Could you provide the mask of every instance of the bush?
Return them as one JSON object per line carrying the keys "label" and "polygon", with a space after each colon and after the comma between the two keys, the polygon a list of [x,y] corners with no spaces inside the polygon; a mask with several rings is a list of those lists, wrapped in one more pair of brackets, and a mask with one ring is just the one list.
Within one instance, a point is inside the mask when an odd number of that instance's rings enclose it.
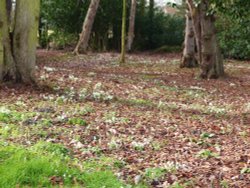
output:
{"label": "bush", "polygon": [[136,35],[134,43],[136,49],[139,50],[152,50],[160,48],[163,46],[181,46],[184,40],[185,19],[182,16],[168,15],[164,13],[159,9],[157,9],[156,8],[152,23],[150,20],[147,16],[141,18],[139,17],[136,18],[136,30],[135,35]]}
{"label": "bush", "polygon": [[250,34],[250,28],[249,17],[241,20],[233,19],[230,17],[226,15],[220,15],[217,24],[219,41],[222,49],[223,54],[228,58],[243,59],[250,59],[250,42],[249,38]]}

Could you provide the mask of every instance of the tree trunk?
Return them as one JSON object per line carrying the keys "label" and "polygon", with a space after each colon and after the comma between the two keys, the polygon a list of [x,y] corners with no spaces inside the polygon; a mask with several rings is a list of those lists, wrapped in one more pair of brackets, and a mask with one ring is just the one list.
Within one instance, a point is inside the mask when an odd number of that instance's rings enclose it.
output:
{"label": "tree trunk", "polygon": [[224,75],[224,72],[222,56],[220,50],[216,37],[215,20],[214,15],[210,14],[208,14],[209,5],[209,1],[207,0],[201,0],[201,1],[198,6],[194,6],[193,0],[188,0],[188,4],[191,12],[192,12],[192,18],[194,25],[195,35],[197,43],[199,62],[201,66],[201,72],[200,77],[205,79],[216,78],[217,78]]}
{"label": "tree trunk", "polygon": [[200,63],[202,62],[201,53],[201,33],[200,16],[200,5],[195,6],[193,2],[193,0],[188,0],[187,2],[189,10],[189,11],[191,14],[191,15],[193,26],[195,37],[197,50],[198,56],[198,62]]}
{"label": "tree trunk", "polygon": [[28,83],[33,83],[35,79],[34,74],[35,68],[36,54],[37,36],[40,2],[39,0],[35,1],[31,0],[20,0],[16,1],[15,14],[15,18],[13,36],[13,43],[10,37],[9,30],[9,25],[7,9],[6,2],[5,0],[0,0],[0,32],[1,34],[0,49],[3,49],[3,52],[0,51],[0,58],[2,62],[0,66],[0,81],[12,81]]}
{"label": "tree trunk", "polygon": [[123,64],[125,63],[125,56],[126,50],[125,50],[126,34],[126,0],[123,0],[123,5],[122,20],[122,29],[121,44],[121,56],[120,63]]}
{"label": "tree trunk", "polygon": [[2,31],[1,26],[2,28],[2,23],[0,19],[0,80],[2,80],[3,75],[4,61],[4,53],[2,41],[3,40]]}
{"label": "tree trunk", "polygon": [[191,15],[191,14],[188,8],[186,11],[186,23],[185,36],[184,47],[182,59],[180,66],[182,68],[186,67],[188,68],[197,67],[198,65],[197,58],[196,60],[195,53],[195,38],[193,26]]}
{"label": "tree trunk", "polygon": [[209,1],[207,0],[202,0],[200,7],[201,9],[200,13],[201,21],[200,20],[201,26],[201,34],[202,32],[201,41],[201,54],[202,58],[201,69],[201,77],[204,78],[217,78],[224,75],[224,73],[223,62],[222,57],[216,37],[216,35],[215,20],[214,15],[207,14],[207,12],[209,8]]}
{"label": "tree trunk", "polygon": [[91,0],[87,14],[85,18],[84,23],[82,28],[82,32],[81,32],[79,40],[75,48],[73,53],[75,54],[79,54],[79,49],[81,45],[82,44],[83,44],[82,47],[83,52],[85,53],[87,49],[90,36],[92,28],[97,11],[99,4],[100,0]]}
{"label": "tree trunk", "polygon": [[26,83],[31,83],[35,81],[34,77],[35,69],[36,57],[37,35],[39,19],[40,5],[40,0],[33,1],[35,0],[19,0],[16,2],[15,25],[13,39],[13,51],[17,69],[18,75],[17,81],[20,81]]}
{"label": "tree trunk", "polygon": [[131,0],[130,18],[129,23],[128,41],[127,42],[127,51],[131,51],[132,46],[134,37],[134,29],[135,21],[136,11],[136,7],[137,3],[136,0]]}
{"label": "tree trunk", "polygon": [[11,41],[9,33],[9,24],[7,10],[6,2],[7,1],[4,0],[0,1],[0,23],[1,43],[1,47],[0,48],[4,51],[0,52],[2,57],[2,62],[0,66],[0,82],[4,81],[5,80],[16,80],[16,69],[14,60],[12,52]]}
{"label": "tree trunk", "polygon": [[148,47],[149,49],[153,49],[154,47],[153,35],[155,27],[154,21],[155,13],[155,1],[153,0],[149,0],[149,10],[148,15],[149,23],[148,30],[149,28],[149,33],[150,33],[148,37],[148,42],[149,40]]}

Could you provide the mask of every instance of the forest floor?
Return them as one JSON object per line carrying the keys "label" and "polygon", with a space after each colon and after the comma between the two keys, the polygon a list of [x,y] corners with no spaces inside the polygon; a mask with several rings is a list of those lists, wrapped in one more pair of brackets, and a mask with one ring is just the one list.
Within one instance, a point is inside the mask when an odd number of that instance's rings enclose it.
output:
{"label": "forest floor", "polygon": [[[133,54],[127,56],[127,63],[122,66],[118,66],[119,54],[113,53],[103,53],[74,56],[61,52],[40,50],[38,54],[38,70],[39,86],[35,87],[7,84],[0,86],[0,146],[9,147],[14,144],[29,149],[38,143],[51,143],[60,145],[68,151],[71,159],[81,170],[94,168],[98,170],[111,171],[123,182],[140,187],[171,187],[175,188],[188,187],[220,187],[224,188],[231,187],[245,188],[250,187],[250,62],[227,60],[224,67],[228,77],[216,80],[202,80],[196,77],[199,69],[179,69],[180,54],[172,54],[152,55],[148,54]],[[54,184],[64,184],[63,180],[57,175],[51,174],[50,181]],[[105,187],[120,187],[116,183]],[[0,167],[2,163],[0,158]]]}

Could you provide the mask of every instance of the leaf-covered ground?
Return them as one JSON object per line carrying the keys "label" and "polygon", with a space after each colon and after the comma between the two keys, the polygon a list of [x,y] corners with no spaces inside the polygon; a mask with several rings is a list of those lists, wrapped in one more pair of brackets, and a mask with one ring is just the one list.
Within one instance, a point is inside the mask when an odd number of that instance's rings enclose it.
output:
{"label": "leaf-covered ground", "polygon": [[196,77],[198,69],[179,69],[179,62],[180,56],[176,54],[158,55],[141,54],[128,56],[126,65],[118,66],[119,55],[110,53],[82,55],[76,57],[62,52],[46,51],[38,51],[39,86],[35,87],[7,84],[0,86],[0,142],[7,144],[13,143],[27,147],[31,147],[39,141],[44,141],[63,145],[69,149],[75,159],[84,166],[84,161],[95,160],[101,168],[104,163],[109,166],[119,179],[130,184],[145,184],[149,187],[224,187],[250,187],[250,62],[225,61],[227,77],[217,80],[201,80]]}

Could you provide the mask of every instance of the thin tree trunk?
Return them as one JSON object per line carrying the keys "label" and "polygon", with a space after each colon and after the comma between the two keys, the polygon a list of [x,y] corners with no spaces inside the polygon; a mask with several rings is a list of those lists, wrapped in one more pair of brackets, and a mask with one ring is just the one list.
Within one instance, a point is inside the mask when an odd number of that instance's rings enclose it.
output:
{"label": "thin tree trunk", "polygon": [[195,53],[195,38],[193,26],[191,15],[191,14],[188,8],[186,11],[186,23],[185,36],[184,47],[182,59],[180,66],[182,68],[186,67],[188,68],[197,67],[198,65],[197,58],[196,60]]}
{"label": "thin tree trunk", "polygon": [[33,1],[35,0],[17,0],[16,3],[15,25],[14,29],[13,42],[13,51],[17,69],[18,73],[17,74],[17,82],[32,83],[35,81],[35,74],[34,76],[35,70],[36,57],[37,35],[39,18],[40,6],[40,0]]}
{"label": "thin tree trunk", "polygon": [[136,0],[131,0],[130,18],[129,23],[128,41],[127,42],[127,51],[131,51],[132,46],[134,38],[134,29],[135,21],[136,11],[136,7],[137,3]]}
{"label": "thin tree trunk", "polygon": [[151,49],[154,47],[153,37],[152,37],[154,30],[155,25],[154,23],[155,11],[154,13],[155,9],[155,1],[153,0],[149,0],[149,10],[148,14],[149,22],[149,31],[150,33],[148,37],[149,37],[148,42],[149,40],[148,46],[149,44],[148,48]]}
{"label": "thin tree trunk", "polygon": [[193,0],[188,0],[188,5],[192,14],[192,18],[194,26],[195,35],[197,43],[199,62],[201,66],[201,72],[200,77],[203,78],[208,79],[213,78],[217,78],[224,75],[224,70],[222,57],[216,36],[215,21],[214,15],[208,14],[207,12],[209,8],[209,1],[207,0],[201,0],[201,1],[198,6],[194,6]]}
{"label": "thin tree trunk", "polygon": [[123,5],[122,20],[122,29],[121,44],[121,56],[120,63],[123,64],[125,63],[125,55],[126,51],[125,47],[126,37],[126,0],[123,0]]}
{"label": "thin tree trunk", "polygon": [[90,36],[92,28],[97,11],[99,4],[100,0],[91,0],[87,14],[85,18],[84,23],[82,28],[82,32],[81,32],[79,40],[75,48],[73,53],[75,54],[79,54],[79,49],[82,43],[82,49],[84,53],[85,53],[87,49]]}

